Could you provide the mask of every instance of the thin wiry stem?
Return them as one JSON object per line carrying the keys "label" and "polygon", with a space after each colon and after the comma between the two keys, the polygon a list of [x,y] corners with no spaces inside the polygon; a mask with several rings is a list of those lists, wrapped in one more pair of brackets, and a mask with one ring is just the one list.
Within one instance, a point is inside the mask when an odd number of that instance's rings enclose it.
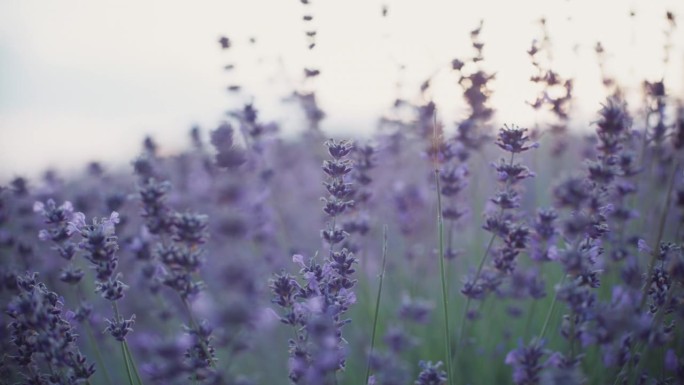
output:
{"label": "thin wiry stem", "polygon": [[376,299],[374,316],[370,347],[365,379],[364,385],[367,384],[370,376],[372,354],[373,354],[374,347],[379,316],[379,311],[384,277],[385,271],[387,251],[387,236],[388,226],[384,224],[383,231],[382,263],[379,279],[378,289]]}
{"label": "thin wiry stem", "polygon": [[132,374],[124,344],[123,340],[121,343],[121,349],[122,355],[124,362],[128,379],[130,385],[134,385]]}
{"label": "thin wiry stem", "polygon": [[133,368],[133,372],[135,376],[137,381],[140,385],[144,385],[138,370],[137,365],[133,359],[132,352],[131,354],[130,348],[127,343],[124,343],[124,347],[127,353]]}
{"label": "thin wiry stem", "polygon": [[444,226],[442,214],[442,209],[441,192],[439,180],[439,169],[435,168],[435,178],[438,201],[437,214],[437,223],[439,239],[439,254],[441,282],[442,296],[442,301],[444,316],[445,337],[444,338],[447,357],[446,361],[447,363],[447,376],[449,385],[453,385],[454,381],[452,367],[453,363],[452,360],[451,345],[450,341],[451,335],[449,328],[450,323],[448,313],[448,295],[444,259]]}
{"label": "thin wiry stem", "polygon": [[526,319],[524,333],[524,338],[526,341],[529,337],[530,330],[533,318],[538,300],[534,298],[533,299],[528,311],[528,315]]}
{"label": "thin wiry stem", "polygon": [[[467,296],[463,314],[460,325],[460,329],[456,345],[456,348],[459,349],[461,345],[465,329],[465,326],[469,309],[471,304],[471,297]],[[497,235],[493,234],[490,239],[490,240],[481,260],[476,273],[473,282],[476,283],[480,276],[481,272],[494,241]]]}
{"label": "thin wiry stem", "polygon": [[[486,249],[479,263],[477,270],[473,279],[473,284],[476,284],[480,276],[497,235],[493,233],[489,241]],[[472,301],[470,296],[467,296],[466,303],[464,309],[457,341],[456,348],[459,349],[462,341],[465,329],[465,326],[470,305]],[[512,167],[513,164],[515,153],[511,152],[509,163]],[[498,214],[499,217],[501,217],[505,211],[503,207],[500,207]],[[508,187],[510,182],[506,182],[506,187]]]}
{"label": "thin wiry stem", "polygon": [[[558,298],[558,296],[556,292],[553,299],[550,307],[546,316],[545,321],[541,330],[539,334],[539,340],[543,339],[545,335],[548,328],[549,323],[556,306]],[[563,285],[568,275],[564,275],[559,284],[561,286]]]}

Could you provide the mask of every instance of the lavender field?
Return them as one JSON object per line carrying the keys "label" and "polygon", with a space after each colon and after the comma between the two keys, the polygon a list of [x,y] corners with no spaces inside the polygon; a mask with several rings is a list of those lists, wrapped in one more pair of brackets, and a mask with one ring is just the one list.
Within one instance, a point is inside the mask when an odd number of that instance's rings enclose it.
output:
{"label": "lavender field", "polygon": [[[0,384],[50,385],[55,384],[126,385],[160,384],[447,385],[684,384],[684,98],[665,76],[639,78],[639,89],[626,88],[610,71],[610,47],[593,46],[603,101],[595,105],[591,117],[576,114],[575,79],[554,70],[547,21],[541,20],[526,54],[534,75],[528,80],[538,93],[527,105],[536,123],[499,122],[493,98],[497,76],[487,65],[487,43],[481,32],[497,26],[475,22],[469,36],[469,47],[422,80],[411,96],[389,100],[372,133],[332,133],[325,128],[327,110],[318,97],[318,80],[326,69],[307,65],[281,107],[299,118],[300,133],[294,136],[264,114],[254,99],[229,106],[225,119],[213,127],[189,129],[183,151],[161,151],[163,137],[139,137],[139,155],[121,166],[94,161],[65,176],[48,169],[40,179],[16,176],[0,188]],[[214,47],[228,59],[213,66],[229,72],[240,66],[241,56],[232,54],[235,42],[229,35],[218,38]],[[306,50],[318,49],[316,15],[301,0]],[[432,98],[434,87],[453,87],[461,113],[456,117]],[[677,33],[677,14],[666,12],[658,25],[669,43]],[[667,69],[670,58],[683,53],[666,43],[658,62]],[[250,95],[235,75],[226,89],[232,95]],[[377,17],[391,18],[392,8],[382,7]]]}

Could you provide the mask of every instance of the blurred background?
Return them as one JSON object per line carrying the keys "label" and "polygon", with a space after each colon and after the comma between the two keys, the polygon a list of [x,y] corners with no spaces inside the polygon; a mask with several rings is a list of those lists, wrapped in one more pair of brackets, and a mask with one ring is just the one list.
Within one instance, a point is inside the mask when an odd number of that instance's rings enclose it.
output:
{"label": "blurred background", "polygon": [[[396,98],[414,99],[426,77],[434,76],[431,91],[445,123],[458,122],[465,106],[456,77],[447,70],[452,59],[471,57],[470,32],[483,20],[484,66],[496,75],[492,100],[498,123],[535,124],[535,115],[526,102],[533,100],[536,88],[528,81],[534,70],[527,52],[533,40],[545,37],[539,20],[544,17],[551,45],[553,70],[574,81],[573,128],[588,128],[605,96],[595,48],[598,41],[605,48],[606,70],[626,87],[628,100],[638,101],[642,82],[664,79],[670,96],[684,96],[684,31],[675,28],[668,41],[666,12],[684,18],[684,0],[593,1],[585,0],[537,0],[460,2],[429,0],[376,0],[312,1],[306,6],[299,0],[115,1],[59,1],[3,0],[0,4],[0,184],[16,176],[35,177],[49,166],[61,174],[83,170],[86,161],[97,160],[112,168],[126,165],[139,151],[143,137],[152,135],[167,155],[187,146],[188,129],[196,125],[207,132],[226,119],[226,111],[254,101],[263,119],[279,122],[285,135],[294,135],[304,129],[301,110],[282,101],[302,86],[303,68],[319,68],[322,74],[306,87],[315,87],[319,103],[327,115],[321,127],[332,135],[369,135]],[[310,50],[305,31],[316,30],[316,48]],[[664,45],[672,44],[668,65],[664,65]],[[229,37],[231,49],[221,49],[220,37]],[[242,93],[228,92],[230,85],[241,85]],[[315,19],[305,24],[301,18],[310,13]]]}

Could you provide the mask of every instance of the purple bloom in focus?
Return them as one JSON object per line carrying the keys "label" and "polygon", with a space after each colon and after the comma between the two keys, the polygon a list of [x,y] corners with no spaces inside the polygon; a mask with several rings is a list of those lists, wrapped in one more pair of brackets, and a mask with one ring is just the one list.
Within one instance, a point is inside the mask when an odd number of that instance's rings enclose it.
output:
{"label": "purple bloom in focus", "polygon": [[497,146],[498,146],[505,151],[512,153],[521,153],[533,148],[537,148],[539,144],[535,143],[529,144],[529,137],[526,133],[527,129],[518,127],[514,125],[510,127],[504,125],[504,127],[500,129],[498,137],[496,141]]}

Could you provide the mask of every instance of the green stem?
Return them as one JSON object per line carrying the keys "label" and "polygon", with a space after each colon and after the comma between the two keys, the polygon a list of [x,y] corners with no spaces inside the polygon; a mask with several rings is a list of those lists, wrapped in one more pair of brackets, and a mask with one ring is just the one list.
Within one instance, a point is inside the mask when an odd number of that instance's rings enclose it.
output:
{"label": "green stem", "polygon": [[529,335],[531,327],[531,325],[534,313],[535,313],[536,307],[538,300],[533,298],[530,307],[528,311],[528,315],[525,323],[524,336],[525,340],[529,339]]}
{"label": "green stem", "polygon": [[381,272],[379,276],[379,281],[377,294],[376,299],[372,333],[371,338],[370,350],[367,365],[365,380],[364,385],[367,384],[370,376],[371,364],[371,360],[373,352],[375,341],[377,329],[379,314],[379,310],[381,298],[383,284],[383,280],[385,272],[386,261],[387,251],[387,236],[388,226],[384,224],[383,234],[382,263]]}
{"label": "green stem", "polygon": [[[495,232],[491,237],[489,241],[486,249],[481,259],[479,264],[475,275],[473,279],[473,284],[477,284],[477,280],[478,280],[485,264],[494,242],[496,238]],[[466,302],[463,314],[461,321],[460,330],[457,341],[456,348],[459,349],[463,338],[468,313],[471,302],[471,297],[467,296]],[[515,153],[512,152],[509,161],[509,165],[512,166],[513,164]],[[504,211],[504,207],[500,207],[498,214],[499,218],[503,215]],[[506,187],[508,188],[510,182],[506,182]]]}
{"label": "green stem", "polygon": [[480,261],[479,265],[474,278],[475,283],[480,276],[488,256],[491,249],[496,236],[497,235],[493,234],[489,242],[484,254]]}
{"label": "green stem", "polygon": [[451,338],[449,327],[450,324],[448,314],[448,295],[446,277],[444,262],[444,226],[442,212],[441,189],[439,179],[439,169],[435,168],[435,177],[438,202],[437,213],[437,223],[439,239],[439,254],[441,282],[442,296],[442,301],[444,316],[445,337],[444,338],[447,357],[447,376],[449,385],[453,385],[454,381],[452,367],[453,364],[452,359],[450,338]]}
{"label": "green stem", "polygon": [[[121,341],[121,350],[129,382],[130,385],[134,384],[132,376],[131,367],[130,369],[128,356],[125,347],[125,341]],[[119,310],[116,301],[112,302],[112,306],[117,323],[121,319]]]}
{"label": "green stem", "polygon": [[133,368],[133,372],[135,376],[137,381],[140,385],[144,385],[138,370],[137,365],[134,360],[129,346],[128,347],[127,341],[124,341],[124,347],[129,358]]}
{"label": "green stem", "polygon": [[133,385],[134,383],[133,381],[131,369],[129,365],[129,361],[127,355],[124,343],[122,340],[121,345],[121,350],[125,365],[127,375],[129,382],[130,385]]}
{"label": "green stem", "polygon": [[[460,328],[456,345],[456,348],[459,349],[461,345],[463,338],[468,312],[470,309],[471,301],[471,297],[467,296],[463,314],[461,319]],[[477,283],[483,267],[487,259],[487,257],[491,249],[496,236],[493,234],[490,240],[478,267],[473,282],[475,284]]]}
{"label": "green stem", "polygon": [[[539,340],[543,339],[548,328],[550,321],[551,318],[556,306],[558,297],[557,292],[556,292],[552,301],[551,305],[547,314],[542,328],[539,335]],[[561,286],[563,285],[568,275],[564,275],[559,284]]]}

